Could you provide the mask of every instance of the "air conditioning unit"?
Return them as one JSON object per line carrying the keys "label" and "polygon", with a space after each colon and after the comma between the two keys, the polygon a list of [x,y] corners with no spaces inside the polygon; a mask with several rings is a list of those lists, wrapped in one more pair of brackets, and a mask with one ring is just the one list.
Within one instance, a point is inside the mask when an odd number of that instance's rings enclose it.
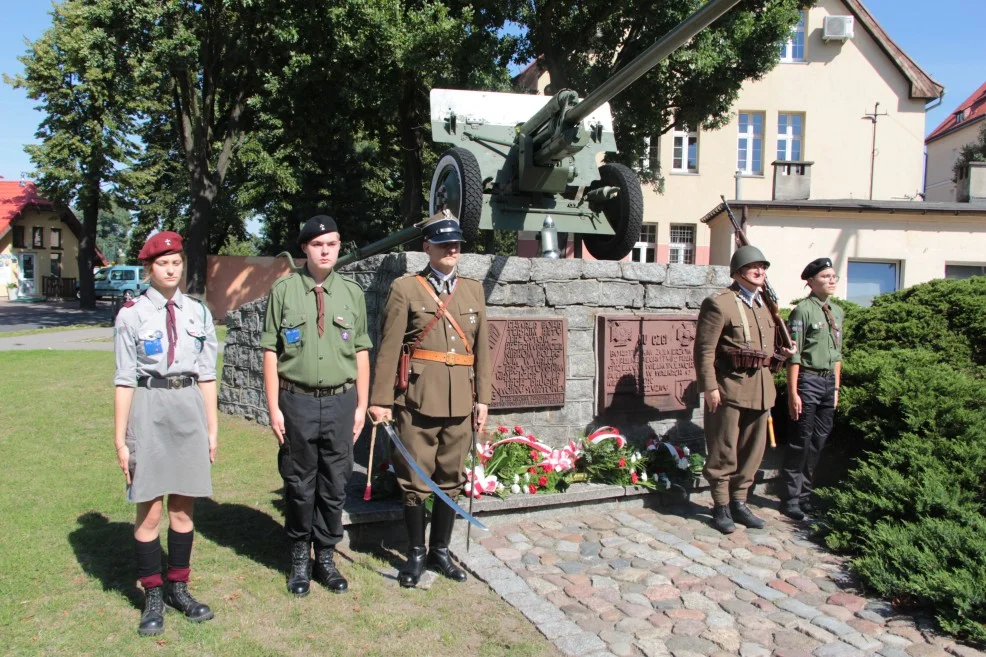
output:
{"label": "air conditioning unit", "polygon": [[854,16],[825,16],[823,24],[823,40],[827,42],[832,40],[841,41],[845,41],[853,38],[854,26]]}

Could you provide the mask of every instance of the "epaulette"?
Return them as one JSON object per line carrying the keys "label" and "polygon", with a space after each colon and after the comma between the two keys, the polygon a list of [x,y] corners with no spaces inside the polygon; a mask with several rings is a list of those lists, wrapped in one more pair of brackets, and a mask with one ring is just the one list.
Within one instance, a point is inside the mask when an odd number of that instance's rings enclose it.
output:
{"label": "epaulette", "polygon": [[289,273],[277,278],[271,285],[272,288],[294,277],[300,275],[296,272],[291,272]]}
{"label": "epaulette", "polygon": [[725,287],[727,288],[722,288],[718,290],[711,295],[709,296],[713,297],[716,297],[724,295],[728,293],[732,292],[731,288]]}
{"label": "epaulette", "polygon": [[137,302],[137,298],[135,298],[127,301],[121,306],[124,308],[129,308],[135,306]]}
{"label": "epaulette", "polygon": [[354,286],[362,292],[364,291],[363,287],[354,279],[346,275],[339,273],[339,276],[341,280]]}

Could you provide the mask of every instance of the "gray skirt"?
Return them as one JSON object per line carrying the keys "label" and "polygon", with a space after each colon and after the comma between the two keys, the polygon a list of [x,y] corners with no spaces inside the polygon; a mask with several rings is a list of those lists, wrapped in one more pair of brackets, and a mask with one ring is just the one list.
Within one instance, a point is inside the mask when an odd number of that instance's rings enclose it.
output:
{"label": "gray skirt", "polygon": [[168,493],[194,497],[206,497],[212,494],[211,476],[206,415],[203,397],[198,387],[193,385],[179,390],[136,388],[131,406],[125,442],[130,450],[130,468],[132,484],[127,487],[127,500],[135,503],[151,501]]}

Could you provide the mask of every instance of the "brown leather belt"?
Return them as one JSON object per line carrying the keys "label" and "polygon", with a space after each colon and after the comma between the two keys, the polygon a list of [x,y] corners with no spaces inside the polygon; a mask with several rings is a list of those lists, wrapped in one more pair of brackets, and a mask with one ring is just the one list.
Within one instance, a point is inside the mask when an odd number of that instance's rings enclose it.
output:
{"label": "brown leather belt", "polygon": [[353,387],[353,383],[349,381],[338,386],[317,388],[307,386],[289,381],[282,378],[279,381],[279,388],[290,392],[317,397],[331,396],[344,393]]}
{"label": "brown leather belt", "polygon": [[450,366],[462,365],[463,366],[472,366],[474,363],[474,355],[470,354],[460,354],[452,352],[440,352],[421,349],[415,349],[411,354],[412,359],[440,362]]}

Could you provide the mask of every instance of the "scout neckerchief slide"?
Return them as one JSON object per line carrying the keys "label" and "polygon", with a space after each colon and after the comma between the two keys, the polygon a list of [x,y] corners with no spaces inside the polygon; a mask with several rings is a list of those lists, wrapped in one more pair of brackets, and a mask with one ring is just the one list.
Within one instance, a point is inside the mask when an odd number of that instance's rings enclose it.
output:
{"label": "scout neckerchief slide", "polygon": [[440,500],[446,504],[458,515],[471,524],[484,531],[488,531],[487,527],[468,512],[462,508],[443,491],[423,470],[416,462],[396,432],[391,421],[376,422],[371,419],[375,431],[378,425],[382,427],[412,470],[425,482],[428,487]]}

